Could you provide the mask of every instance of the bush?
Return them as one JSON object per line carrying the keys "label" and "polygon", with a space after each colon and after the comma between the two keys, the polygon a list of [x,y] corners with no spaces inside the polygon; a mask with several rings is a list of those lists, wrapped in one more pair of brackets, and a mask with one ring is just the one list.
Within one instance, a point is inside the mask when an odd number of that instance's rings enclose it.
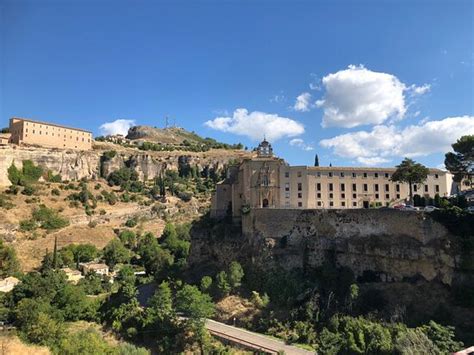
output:
{"label": "bush", "polygon": [[51,230],[63,228],[69,225],[69,221],[58,214],[55,210],[47,208],[45,205],[41,205],[36,209],[34,210],[33,215],[33,219],[40,224],[40,227],[44,229]]}
{"label": "bush", "polygon": [[4,194],[0,194],[0,208],[3,208],[9,210],[16,206],[11,202],[11,198],[8,196]]}
{"label": "bush", "polygon": [[192,198],[193,197],[193,193],[191,192],[183,191],[179,191],[177,194],[178,198],[185,202],[189,202]]}
{"label": "bush", "polygon": [[60,190],[56,188],[54,188],[51,192],[52,195],[56,196],[60,196]]}
{"label": "bush", "polygon": [[23,220],[21,221],[20,222],[20,230],[24,232],[27,231],[32,231],[36,229],[37,227],[37,225],[35,221],[33,220]]}
{"label": "bush", "polygon": [[125,226],[131,228],[135,227],[138,223],[138,221],[137,217],[132,217],[134,218],[130,218],[125,222]]}
{"label": "bush", "polygon": [[23,195],[32,196],[37,191],[36,188],[30,185],[26,185],[23,190],[22,193]]}

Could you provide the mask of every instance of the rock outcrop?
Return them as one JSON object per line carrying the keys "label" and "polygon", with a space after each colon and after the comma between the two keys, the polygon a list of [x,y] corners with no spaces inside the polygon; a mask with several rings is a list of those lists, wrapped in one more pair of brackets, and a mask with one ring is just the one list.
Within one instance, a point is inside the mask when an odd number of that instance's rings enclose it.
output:
{"label": "rock outcrop", "polygon": [[220,172],[227,165],[229,161],[245,157],[248,153],[244,151],[222,150],[213,150],[206,152],[185,152],[181,151],[165,152],[143,152],[136,149],[119,149],[114,157],[106,160],[103,155],[106,150],[100,149],[88,151],[67,150],[30,147],[7,146],[0,148],[0,186],[9,186],[8,169],[13,162],[20,169],[23,160],[30,160],[46,169],[50,170],[55,174],[59,174],[63,180],[78,180],[82,178],[93,179],[102,176],[106,177],[113,171],[126,166],[134,169],[138,174],[140,179],[145,180],[153,179],[166,169],[177,170],[182,163],[191,166],[196,166],[200,172],[206,169]]}
{"label": "rock outcrop", "polygon": [[233,258],[262,265],[269,268],[273,266],[304,269],[317,267],[328,261],[336,263],[336,265],[350,268],[361,282],[398,282],[415,280],[436,281],[447,285],[451,284],[459,261],[459,256],[454,237],[441,225],[425,214],[392,210],[312,210],[256,209],[243,216],[241,233],[227,238],[221,238],[217,241],[210,238],[206,241],[206,233],[196,235],[192,245],[191,260],[201,262],[206,259],[224,264]]}

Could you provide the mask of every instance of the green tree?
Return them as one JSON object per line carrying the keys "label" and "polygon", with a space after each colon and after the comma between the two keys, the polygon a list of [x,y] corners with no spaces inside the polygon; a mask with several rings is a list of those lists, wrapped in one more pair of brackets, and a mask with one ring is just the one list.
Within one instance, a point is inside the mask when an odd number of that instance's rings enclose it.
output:
{"label": "green tree", "polygon": [[91,328],[74,333],[62,338],[57,347],[57,353],[65,355],[110,355],[117,354],[116,350],[106,342],[98,332],[92,328]]}
{"label": "green tree", "polygon": [[167,318],[174,316],[172,293],[168,283],[169,282],[163,281],[158,287],[153,296],[150,298],[147,310],[147,314],[150,319],[154,322],[158,321],[163,322]]}
{"label": "green tree", "polygon": [[210,276],[203,276],[200,283],[200,288],[202,292],[207,292],[210,288],[212,285],[213,280],[212,279]]}
{"label": "green tree", "polygon": [[166,271],[172,265],[174,260],[172,255],[168,252],[170,251],[164,249],[159,245],[157,240],[153,234],[149,233],[145,233],[140,239],[138,244],[137,253],[140,255],[140,259],[147,272],[148,273],[157,277]]}
{"label": "green tree", "polygon": [[0,279],[4,278],[11,275],[19,270],[19,263],[14,248],[10,246],[4,244],[3,240],[0,239]]}
{"label": "green tree", "polygon": [[13,185],[20,185],[22,176],[21,172],[15,165],[13,161],[12,163],[8,169],[7,171],[8,173],[8,177],[10,181]]}
{"label": "green tree", "polygon": [[220,271],[216,276],[216,281],[217,287],[221,295],[225,297],[226,296],[230,293],[231,289],[231,288],[228,282],[228,277],[226,272],[224,271]]}
{"label": "green tree", "polygon": [[436,346],[443,354],[458,351],[463,348],[463,343],[455,340],[454,327],[448,326],[443,326],[431,320],[428,324],[419,327]]}
{"label": "green tree", "polygon": [[104,249],[103,253],[105,261],[108,266],[113,269],[117,263],[125,263],[129,261],[131,257],[130,251],[124,246],[120,239],[114,239],[108,243]]}
{"label": "green tree", "polygon": [[392,175],[391,180],[397,182],[404,183],[408,183],[409,189],[410,202],[414,201],[413,200],[413,185],[423,183],[426,179],[429,173],[429,169],[419,163],[417,163],[411,159],[405,158],[401,163],[401,164],[396,166],[396,171]]}
{"label": "green tree", "polygon": [[234,289],[241,286],[241,281],[244,276],[244,271],[239,262],[233,261],[231,263],[229,267],[228,276],[228,281],[232,289]]}
{"label": "green tree", "polygon": [[445,166],[454,176],[454,181],[461,183],[462,181],[471,188],[473,188],[474,182],[474,135],[466,135],[457,140],[452,146],[454,152],[448,152],[445,156]]}

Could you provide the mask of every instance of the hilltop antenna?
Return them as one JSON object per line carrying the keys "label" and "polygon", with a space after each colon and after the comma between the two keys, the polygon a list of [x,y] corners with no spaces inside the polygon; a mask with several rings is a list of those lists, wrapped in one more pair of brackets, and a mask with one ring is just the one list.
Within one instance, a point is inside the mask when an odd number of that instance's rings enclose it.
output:
{"label": "hilltop antenna", "polygon": [[168,128],[169,123],[169,119],[168,116],[165,116],[165,128]]}
{"label": "hilltop antenna", "polygon": [[173,118],[173,127],[176,128],[176,118]]}

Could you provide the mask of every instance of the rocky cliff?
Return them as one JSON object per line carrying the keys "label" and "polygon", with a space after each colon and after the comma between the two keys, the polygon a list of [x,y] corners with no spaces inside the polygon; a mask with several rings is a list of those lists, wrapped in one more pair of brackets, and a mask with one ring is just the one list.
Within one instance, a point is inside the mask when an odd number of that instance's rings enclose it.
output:
{"label": "rocky cliff", "polygon": [[256,209],[243,217],[241,231],[215,242],[209,232],[197,233],[192,245],[191,261],[207,259],[225,264],[232,258],[248,261],[269,267],[276,266],[288,269],[296,268],[305,269],[320,266],[326,261],[334,262],[339,266],[349,267],[360,281],[381,282],[396,282],[420,279],[428,281],[438,281],[444,284],[451,284],[459,259],[455,239],[442,225],[432,220],[429,215],[391,210],[300,210]]}
{"label": "rocky cliff", "polygon": [[100,176],[107,176],[113,171],[125,166],[133,168],[143,180],[152,179],[165,169],[177,170],[180,164],[196,165],[200,170],[209,169],[220,171],[227,165],[230,160],[239,159],[249,153],[243,151],[225,150],[213,150],[206,152],[185,152],[181,151],[167,152],[143,152],[136,149],[122,149],[119,145],[115,157],[108,159],[104,159],[103,154],[108,149],[115,149],[113,145],[104,147],[104,149],[96,149],[88,151],[67,150],[12,146],[0,147],[0,186],[6,186],[10,185],[7,171],[13,162],[17,167],[21,167],[23,160],[31,160],[36,164],[50,170],[56,174],[60,174],[63,180],[77,180],[83,178],[94,179]]}

